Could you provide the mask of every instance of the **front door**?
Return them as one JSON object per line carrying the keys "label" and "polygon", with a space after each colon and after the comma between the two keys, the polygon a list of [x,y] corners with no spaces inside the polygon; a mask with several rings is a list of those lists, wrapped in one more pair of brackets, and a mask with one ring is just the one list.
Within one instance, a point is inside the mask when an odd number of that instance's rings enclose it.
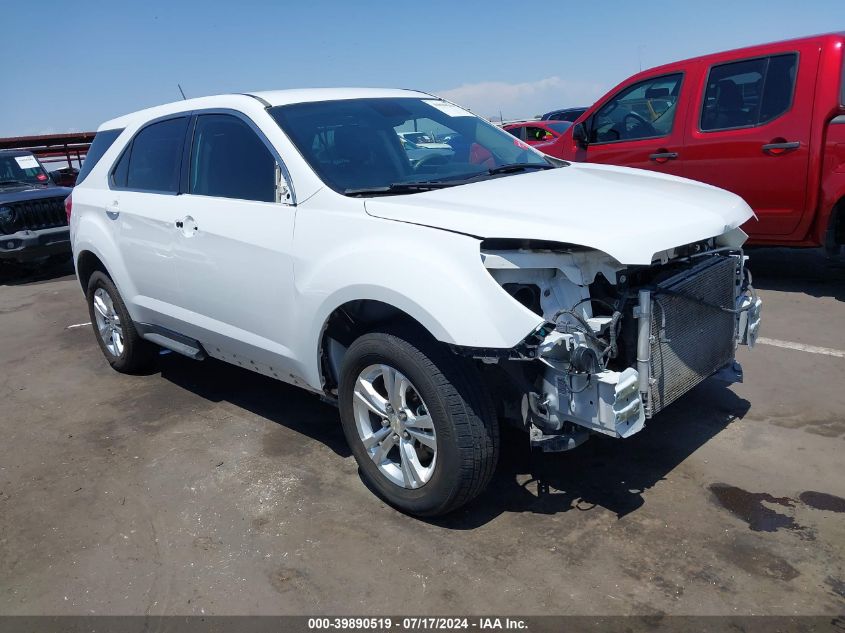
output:
{"label": "front door", "polygon": [[686,114],[688,89],[684,86],[684,76],[681,72],[656,76],[623,88],[598,108],[586,122],[588,146],[577,150],[574,159],[578,161],[594,162],[653,170],[674,175],[683,175],[683,126]]}
{"label": "front door", "polygon": [[688,177],[732,191],[745,199],[757,214],[759,220],[751,219],[743,228],[754,237],[789,235],[796,229],[804,212],[810,151],[810,135],[814,87],[818,62],[818,51],[809,49],[719,64],[709,68],[695,98],[696,112],[685,142],[684,163]]}
{"label": "front door", "polygon": [[198,115],[195,120],[183,194],[179,196],[179,212],[172,218],[176,241],[176,267],[181,289],[186,327],[184,333],[202,342],[209,354],[281,379],[289,380],[291,312],[295,305],[291,249],[296,209],[276,201],[276,160],[269,148],[269,143],[252,124],[234,114],[212,113]]}

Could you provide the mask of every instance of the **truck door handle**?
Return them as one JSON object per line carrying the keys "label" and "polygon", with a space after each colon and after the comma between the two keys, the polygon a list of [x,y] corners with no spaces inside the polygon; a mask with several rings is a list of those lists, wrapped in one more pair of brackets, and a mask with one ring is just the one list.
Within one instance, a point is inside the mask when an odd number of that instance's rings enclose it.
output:
{"label": "truck door handle", "polygon": [[670,160],[674,160],[678,158],[678,152],[659,151],[648,156],[650,160],[660,163],[664,163]]}
{"label": "truck door handle", "polygon": [[782,142],[775,142],[763,145],[761,150],[771,155],[779,155],[800,148],[800,142],[797,141],[793,142],[788,142],[784,141]]}

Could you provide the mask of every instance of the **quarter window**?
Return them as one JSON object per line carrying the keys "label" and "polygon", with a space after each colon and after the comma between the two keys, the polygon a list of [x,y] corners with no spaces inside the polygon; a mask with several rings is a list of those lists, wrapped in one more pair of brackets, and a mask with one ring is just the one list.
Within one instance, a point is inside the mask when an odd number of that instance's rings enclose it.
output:
{"label": "quarter window", "polygon": [[97,132],[93,141],[88,150],[86,157],[78,174],[76,184],[81,184],[95,166],[121,133],[123,128]]}
{"label": "quarter window", "polygon": [[713,131],[755,126],[774,120],[789,110],[795,85],[798,62],[797,53],[739,61],[712,67],[709,74],[700,119],[700,130]]}
{"label": "quarter window", "polygon": [[178,192],[181,158],[188,118],[181,117],[152,124],[142,129],[135,137],[128,152],[128,165],[124,167],[123,163],[126,158],[126,152],[119,163],[114,174],[115,183],[120,187],[121,182],[118,178],[121,169],[126,169],[126,187],[130,189],[170,193]]}
{"label": "quarter window", "polygon": [[198,117],[194,133],[190,167],[190,194],[269,202],[275,201],[275,159],[267,147],[250,126],[237,117],[213,114]]}
{"label": "quarter window", "polygon": [[662,137],[671,133],[683,76],[679,73],[649,79],[624,89],[599,109],[593,118],[590,128],[590,142],[597,143],[623,141]]}

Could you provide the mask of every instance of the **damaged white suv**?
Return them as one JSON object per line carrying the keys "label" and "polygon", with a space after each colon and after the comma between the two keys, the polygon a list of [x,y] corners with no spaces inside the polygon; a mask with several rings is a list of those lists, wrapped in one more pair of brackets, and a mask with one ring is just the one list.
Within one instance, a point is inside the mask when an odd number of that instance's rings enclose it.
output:
{"label": "damaged white suv", "polygon": [[[741,377],[734,356],[736,344],[752,344],[759,324],[760,303],[747,280],[741,226],[753,213],[738,196],[703,184],[631,169],[551,161],[509,134],[455,105],[424,93],[402,90],[340,89],[265,92],[182,101],[118,118],[100,127],[80,181],[67,203],[75,262],[100,347],[115,370],[132,373],[152,361],[159,346],[199,359],[214,357],[307,389],[338,404],[344,431],[365,479],[389,502],[408,513],[431,516],[451,511],[481,492],[497,462],[500,420],[524,428],[532,444],[545,450],[574,449],[594,432],[624,438],[642,429],[646,420],[714,373],[730,381]],[[420,131],[450,148],[404,148],[402,136]]]}

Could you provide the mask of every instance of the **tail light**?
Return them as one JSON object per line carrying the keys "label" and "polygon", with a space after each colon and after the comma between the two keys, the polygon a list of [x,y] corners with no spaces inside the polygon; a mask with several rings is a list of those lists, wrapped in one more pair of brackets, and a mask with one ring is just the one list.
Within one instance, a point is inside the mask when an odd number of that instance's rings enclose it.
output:
{"label": "tail light", "polygon": [[66,213],[68,223],[70,223],[72,212],[72,195],[69,195],[64,201],[64,205]]}

